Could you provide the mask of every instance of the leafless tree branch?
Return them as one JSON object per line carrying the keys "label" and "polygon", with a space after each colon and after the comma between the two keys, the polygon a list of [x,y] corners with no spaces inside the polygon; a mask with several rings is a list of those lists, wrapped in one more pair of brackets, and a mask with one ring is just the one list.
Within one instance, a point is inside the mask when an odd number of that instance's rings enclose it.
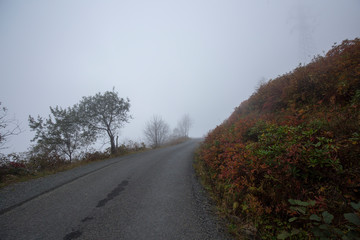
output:
{"label": "leafless tree branch", "polygon": [[0,104],[0,150],[6,149],[7,147],[5,146],[9,138],[9,137],[20,134],[22,131],[19,122],[14,118],[9,118],[8,115],[8,111],[6,107],[1,107],[1,101]]}

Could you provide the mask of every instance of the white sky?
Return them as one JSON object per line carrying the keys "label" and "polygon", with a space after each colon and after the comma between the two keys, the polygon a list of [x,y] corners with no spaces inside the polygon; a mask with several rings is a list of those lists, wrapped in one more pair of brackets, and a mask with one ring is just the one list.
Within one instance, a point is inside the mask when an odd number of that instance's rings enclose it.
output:
{"label": "white sky", "polygon": [[24,132],[9,141],[9,151],[26,151],[34,134],[28,129],[28,115],[46,117],[49,113],[49,106],[68,107],[78,102],[82,97],[109,90],[114,86],[122,98],[129,97],[131,101],[130,111],[134,119],[122,129],[120,139],[142,140],[145,122],[155,114],[161,115],[174,129],[178,120],[187,112],[194,123],[189,135],[199,138],[224,121],[239,104],[250,96],[260,80],[274,78],[292,70],[300,63],[309,62],[313,55],[328,51],[335,42],[360,37],[360,0],[269,0],[265,1],[217,0],[166,0],[160,1],[140,0],[101,0],[97,1],[83,0],[0,0],[0,100],[9,110],[9,114],[18,119]]}

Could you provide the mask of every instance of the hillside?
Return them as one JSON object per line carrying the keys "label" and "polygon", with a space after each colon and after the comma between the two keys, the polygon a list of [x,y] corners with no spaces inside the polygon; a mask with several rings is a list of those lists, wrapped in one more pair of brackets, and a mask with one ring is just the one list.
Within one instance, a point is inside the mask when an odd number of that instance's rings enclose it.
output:
{"label": "hillside", "polygon": [[317,56],[308,64],[261,85],[249,99],[241,103],[227,120],[208,134],[198,153],[197,171],[212,191],[225,215],[232,221],[230,228],[239,238],[245,233],[265,239],[305,238],[350,239],[359,235],[360,220],[359,216],[360,198],[360,39],[346,40],[332,48],[325,56]]}

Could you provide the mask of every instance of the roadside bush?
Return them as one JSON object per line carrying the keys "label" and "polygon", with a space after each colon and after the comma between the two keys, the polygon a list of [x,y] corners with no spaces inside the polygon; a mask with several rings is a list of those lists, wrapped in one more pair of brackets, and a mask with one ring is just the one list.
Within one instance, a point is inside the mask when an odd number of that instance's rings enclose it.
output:
{"label": "roadside bush", "polygon": [[89,162],[102,160],[110,157],[110,153],[109,155],[108,151],[102,152],[97,151],[93,152],[89,152],[85,153],[83,157],[82,156],[82,161],[84,161]]}
{"label": "roadside bush", "polygon": [[52,171],[60,168],[66,165],[69,165],[70,163],[69,161],[61,157],[55,153],[40,153],[38,154],[32,154],[29,159],[28,164],[31,169],[38,172],[43,171]]}
{"label": "roadside bush", "polygon": [[145,143],[138,143],[133,141],[129,141],[119,146],[115,155],[110,155],[110,147],[103,152],[99,151],[92,151],[82,152],[76,155],[71,161],[63,156],[57,155],[58,151],[56,151],[52,148],[47,148],[40,145],[35,145],[30,152],[22,154],[10,154],[6,156],[0,153],[0,187],[19,181],[26,180],[35,177],[42,176],[70,169],[79,166],[88,162],[98,161],[131,153],[142,151],[146,149]]}
{"label": "roadside bush", "polygon": [[127,143],[123,143],[119,146],[116,148],[116,152],[115,156],[120,156],[125,155],[131,153],[142,151],[146,149],[146,146],[144,142],[139,143],[131,140],[130,139]]}
{"label": "roadside bush", "polygon": [[4,182],[9,179],[16,177],[26,176],[27,175],[32,174],[32,172],[24,158],[25,157],[18,154],[13,153],[11,154],[6,155],[8,156],[2,155],[0,157],[1,161],[0,162],[0,183]]}
{"label": "roadside bush", "polygon": [[[359,203],[360,197],[360,105],[358,100],[360,95],[360,39],[355,39],[334,47],[325,57],[317,57],[308,65],[299,67],[292,72],[263,84],[248,100],[243,102],[225,122],[209,133],[199,150],[198,159],[202,165],[202,173],[224,212],[238,227],[238,235],[245,227],[252,230],[252,235],[267,239],[277,237],[297,239],[322,237],[329,239],[343,238],[348,239],[359,230],[353,224],[359,214],[358,209],[353,209],[351,204]],[[330,235],[322,234],[327,226],[332,233]],[[351,215],[350,225],[346,222]],[[289,199],[298,199],[290,202]]]}

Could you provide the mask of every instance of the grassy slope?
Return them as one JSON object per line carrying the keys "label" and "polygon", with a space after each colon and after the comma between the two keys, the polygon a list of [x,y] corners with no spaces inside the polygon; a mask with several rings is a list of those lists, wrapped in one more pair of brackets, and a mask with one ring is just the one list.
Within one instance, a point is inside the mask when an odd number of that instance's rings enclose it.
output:
{"label": "grassy slope", "polygon": [[[209,133],[199,151],[198,169],[209,185],[224,213],[232,219],[234,232],[240,236],[242,232],[246,231],[263,238],[273,239],[285,230],[296,234],[295,238],[306,238],[325,234],[329,238],[336,238],[350,231],[345,225],[356,226],[344,218],[344,213],[356,211],[350,206],[351,202],[359,202],[360,198],[360,46],[360,39],[346,40],[341,44],[334,47],[323,57],[319,56],[306,66],[300,66],[293,71],[261,85],[251,97],[242,103],[224,123]],[[319,230],[324,233],[316,233],[317,221],[331,230]],[[289,201],[289,199],[297,199],[303,202],[311,200],[316,202],[305,203]],[[313,214],[321,217],[316,220],[308,218]],[[323,217],[324,212],[331,212],[330,218]],[[340,228],[341,232],[337,234],[335,228]]]}

